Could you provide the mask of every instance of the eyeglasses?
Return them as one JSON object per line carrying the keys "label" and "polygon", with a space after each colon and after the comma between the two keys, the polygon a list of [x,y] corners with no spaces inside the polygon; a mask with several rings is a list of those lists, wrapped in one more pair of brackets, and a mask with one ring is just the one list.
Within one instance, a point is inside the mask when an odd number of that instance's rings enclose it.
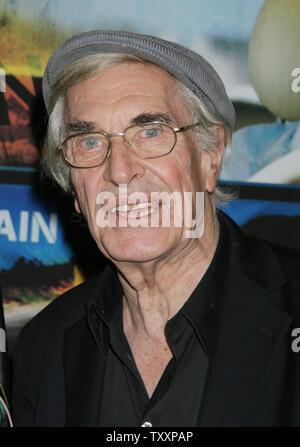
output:
{"label": "eyeglasses", "polygon": [[83,133],[72,135],[65,139],[61,144],[57,146],[57,150],[62,151],[65,161],[73,167],[80,168],[89,168],[101,165],[109,155],[111,150],[111,138],[118,136],[123,137],[124,144],[130,152],[142,159],[158,158],[168,154],[172,151],[177,141],[177,133],[185,131],[194,127],[200,124],[199,122],[179,128],[174,128],[167,124],[156,121],[143,124],[134,125],[126,128],[124,132],[119,132],[108,134],[104,131]]}

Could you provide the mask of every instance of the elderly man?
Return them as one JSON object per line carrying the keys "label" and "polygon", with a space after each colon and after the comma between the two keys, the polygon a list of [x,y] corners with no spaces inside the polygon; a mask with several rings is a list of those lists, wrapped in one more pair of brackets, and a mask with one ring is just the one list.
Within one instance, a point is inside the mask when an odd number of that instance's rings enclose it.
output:
{"label": "elderly man", "polygon": [[27,324],[19,336],[14,357],[14,417],[16,425],[43,426],[137,426],[160,427],[300,425],[300,405],[299,358],[292,348],[292,330],[298,326],[296,305],[299,301],[299,258],[244,234],[227,216],[216,209],[215,201],[225,199],[217,185],[225,144],[229,144],[235,117],[233,107],[216,72],[201,56],[181,46],[155,37],[126,32],[93,31],[72,37],[50,57],[43,80],[43,93],[49,116],[49,127],[44,149],[43,167],[65,190],[73,194],[76,211],[84,216],[97,246],[110,262],[104,272],[59,297]]}

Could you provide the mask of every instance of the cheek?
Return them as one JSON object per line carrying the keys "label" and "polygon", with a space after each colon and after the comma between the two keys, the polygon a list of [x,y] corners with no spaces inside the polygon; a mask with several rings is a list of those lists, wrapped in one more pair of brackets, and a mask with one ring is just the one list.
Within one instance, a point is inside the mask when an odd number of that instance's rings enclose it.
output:
{"label": "cheek", "polygon": [[98,184],[97,183],[97,177],[90,171],[93,169],[89,169],[89,172],[85,170],[76,170],[76,172],[71,173],[71,177],[76,194],[80,209],[84,216],[88,221],[88,215],[91,214],[92,210],[95,206],[97,191]]}
{"label": "cheek", "polygon": [[186,135],[186,142],[185,147],[186,149],[181,151],[182,157],[182,168],[185,175],[187,181],[190,185],[191,190],[202,191],[205,189],[205,165],[203,156],[204,152],[199,148],[199,144],[192,136]]}
{"label": "cheek", "polygon": [[172,164],[166,164],[166,170],[169,174],[169,178],[172,178],[174,185],[177,184],[177,189],[185,191],[201,190],[201,158],[196,148],[191,149],[189,148],[193,147],[191,141],[189,145],[185,144],[178,145],[178,150],[174,151],[173,157]]}
{"label": "cheek", "polygon": [[[181,191],[181,179],[182,177],[180,165],[174,157],[171,162],[167,155],[165,159],[161,158],[158,163],[156,161],[154,166],[153,163],[149,171],[150,174],[149,179],[154,176],[161,181],[152,182],[151,189],[156,188],[156,190],[170,192],[177,190]],[[157,187],[153,186],[157,183]]]}

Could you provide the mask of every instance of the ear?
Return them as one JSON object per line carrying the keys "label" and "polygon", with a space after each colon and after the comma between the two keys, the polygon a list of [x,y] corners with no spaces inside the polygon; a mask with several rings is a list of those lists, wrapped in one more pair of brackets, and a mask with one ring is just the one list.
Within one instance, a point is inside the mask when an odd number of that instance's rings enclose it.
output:
{"label": "ear", "polygon": [[78,214],[82,214],[81,211],[79,204],[79,203],[78,199],[74,190],[72,190],[72,194],[74,199],[74,207],[76,211]]}
{"label": "ear", "polygon": [[225,145],[226,139],[225,130],[223,126],[215,126],[215,130],[218,136],[218,143],[217,147],[213,150],[208,150],[209,158],[209,163],[207,167],[207,172],[205,184],[206,186],[206,192],[213,193],[216,187],[222,166],[223,156]]}
{"label": "ear", "polygon": [[77,213],[80,214],[81,214],[81,212],[77,198],[75,198],[74,202],[74,206]]}

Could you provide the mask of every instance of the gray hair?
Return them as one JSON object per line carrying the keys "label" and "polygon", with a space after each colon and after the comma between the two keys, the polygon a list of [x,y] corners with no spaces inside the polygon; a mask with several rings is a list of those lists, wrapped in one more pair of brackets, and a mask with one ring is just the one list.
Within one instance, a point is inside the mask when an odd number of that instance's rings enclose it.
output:
{"label": "gray hair", "polygon": [[[71,192],[73,188],[70,179],[70,168],[64,160],[61,151],[57,151],[57,147],[66,137],[64,126],[65,102],[67,91],[72,86],[90,78],[94,75],[122,63],[135,63],[152,64],[140,58],[129,54],[109,53],[96,54],[89,55],[79,59],[66,67],[60,74],[54,85],[50,101],[48,129],[44,143],[41,161],[41,172],[42,176],[48,176],[54,179],[61,187],[66,192]],[[221,117],[211,112],[196,95],[186,86],[176,78],[178,89],[187,105],[190,109],[192,119],[199,121],[202,125],[197,127],[196,136],[201,150],[215,150],[219,142],[217,133],[214,126],[222,126],[225,130],[227,149],[227,156],[230,152],[232,134],[230,125]],[[233,198],[233,194],[223,189],[218,185],[213,194],[216,203],[225,204]]]}

